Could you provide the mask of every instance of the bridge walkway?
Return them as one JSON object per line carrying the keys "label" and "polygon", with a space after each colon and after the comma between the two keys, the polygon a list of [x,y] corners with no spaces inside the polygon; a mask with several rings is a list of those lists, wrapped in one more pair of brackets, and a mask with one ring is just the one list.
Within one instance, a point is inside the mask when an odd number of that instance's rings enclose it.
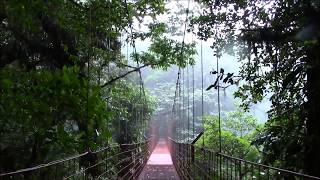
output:
{"label": "bridge walkway", "polygon": [[180,180],[180,179],[173,164],[169,149],[167,143],[165,139],[159,139],[159,140],[148,161],[138,179],[141,180],[150,180],[148,179],[155,180]]}

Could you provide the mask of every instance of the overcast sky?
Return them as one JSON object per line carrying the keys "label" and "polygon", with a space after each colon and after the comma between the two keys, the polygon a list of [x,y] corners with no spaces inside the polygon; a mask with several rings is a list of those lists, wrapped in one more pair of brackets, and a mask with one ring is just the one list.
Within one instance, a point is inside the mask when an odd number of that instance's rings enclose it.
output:
{"label": "overcast sky", "polygon": [[[199,53],[194,57],[197,63],[195,69],[200,69],[200,45],[202,42],[203,51],[204,73],[206,74],[210,72],[211,70],[216,68],[216,59],[213,55],[212,49],[209,47],[212,45],[212,41],[210,39],[207,41],[203,41],[197,40],[195,36],[190,33],[186,32],[185,41],[187,44],[193,41],[197,44],[196,48]],[[219,66],[227,72],[238,74],[239,68],[241,65],[241,63],[237,61],[237,58],[226,54],[224,54],[219,61]],[[259,119],[259,122],[265,122],[267,119],[267,112],[270,108],[271,105],[270,100],[266,99],[260,103],[251,106],[251,113]],[[166,7],[171,9],[170,12],[175,12],[180,11],[182,6],[186,8],[187,6],[187,1],[179,1],[180,7],[177,5],[176,0],[172,2],[168,3]],[[136,40],[136,46],[137,52],[147,51],[150,44],[150,40],[148,39],[144,41]],[[237,90],[236,86],[227,89],[224,95],[233,100],[234,100],[234,104],[242,102],[238,99],[234,99],[233,92]],[[126,56],[129,55],[133,52],[133,48],[129,45],[127,48],[126,44],[123,39],[122,53]],[[138,22],[134,22],[134,29],[142,32],[147,30],[145,26],[141,25],[138,25]],[[161,16],[157,19],[162,22],[168,21],[170,14],[166,14]],[[182,36],[170,36],[171,38],[182,42],[183,38]],[[195,9],[199,8],[192,0],[189,9]],[[147,23],[151,22],[152,18],[146,18],[143,23]],[[181,14],[180,18],[185,20],[185,14]],[[209,81],[204,81],[208,84],[203,85],[208,88],[210,81]],[[184,27],[181,23],[180,30],[183,31]],[[170,69],[167,71],[171,71],[174,69]],[[213,78],[211,77],[205,77],[208,78]],[[176,79],[176,77],[173,78]]]}

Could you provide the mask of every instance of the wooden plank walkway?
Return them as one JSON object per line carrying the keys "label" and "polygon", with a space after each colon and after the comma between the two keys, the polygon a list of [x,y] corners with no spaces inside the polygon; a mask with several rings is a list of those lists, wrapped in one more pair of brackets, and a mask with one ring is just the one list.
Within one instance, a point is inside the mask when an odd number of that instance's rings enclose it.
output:
{"label": "wooden plank walkway", "polygon": [[146,166],[144,168],[138,179],[141,180],[149,180],[147,179],[156,180],[180,180],[180,179],[177,173],[173,164],[169,150],[165,140],[164,139],[160,139],[150,157],[148,161]]}

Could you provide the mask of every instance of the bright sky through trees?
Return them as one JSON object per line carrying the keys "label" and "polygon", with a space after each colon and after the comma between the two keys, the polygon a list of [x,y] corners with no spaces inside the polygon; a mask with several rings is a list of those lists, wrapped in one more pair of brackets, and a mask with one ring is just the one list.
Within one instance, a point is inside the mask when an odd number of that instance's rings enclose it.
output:
{"label": "bright sky through trees", "polygon": [[[170,36],[170,38],[180,41],[182,41],[183,37],[182,35],[184,28],[184,23],[186,16],[185,11],[188,5],[188,1],[169,1],[166,5],[168,12],[157,17],[157,21],[160,23],[166,23],[167,26],[174,26],[174,30],[176,30],[176,36]],[[197,63],[195,66],[196,71],[200,71],[200,54],[201,42],[203,47],[203,60],[205,63],[204,72],[208,74],[216,67],[216,60],[214,56],[211,48],[213,40],[211,38],[206,41],[202,41],[198,39],[195,35],[190,32],[186,32],[185,41],[187,43],[196,42],[196,48],[198,52],[195,59]],[[258,116],[259,122],[265,122],[267,119],[267,112],[270,108],[271,104],[267,97],[261,102],[256,103],[258,104],[254,104],[250,107],[250,111],[253,115]],[[224,53],[220,60],[220,64],[221,68],[224,68],[226,72],[238,74],[240,65],[236,57]],[[148,16],[141,21],[141,23],[135,19],[133,25],[133,32],[145,32],[149,30],[146,24],[152,22],[152,18]],[[224,94],[224,98],[227,98],[229,102],[231,100],[233,108],[240,103],[238,99],[234,99],[233,94],[237,89],[237,86],[234,85],[226,89]],[[148,38],[144,40],[136,39],[136,48],[138,52],[143,51],[147,51],[151,43],[150,39]],[[126,37],[122,37],[122,42],[123,42],[121,51],[125,56],[129,56],[134,52],[134,48],[126,41]],[[200,6],[199,4],[191,0],[189,6],[190,12],[189,16],[198,15]],[[205,83],[206,81],[205,87],[209,86],[213,78],[209,75],[204,77],[206,78]],[[155,70],[160,71],[164,74],[168,73],[172,75],[172,71],[174,71],[176,76],[177,70],[174,68],[172,68],[167,71]],[[146,77],[146,71],[151,69],[147,67],[146,69],[142,69],[142,73],[144,78]],[[213,94],[214,92],[210,91],[205,93]],[[171,24],[175,21],[176,19],[176,24]],[[171,80],[177,78],[173,76]],[[266,7],[268,8],[271,6],[270,4]],[[225,102],[223,100],[222,104]],[[225,103],[230,103],[226,101]]]}

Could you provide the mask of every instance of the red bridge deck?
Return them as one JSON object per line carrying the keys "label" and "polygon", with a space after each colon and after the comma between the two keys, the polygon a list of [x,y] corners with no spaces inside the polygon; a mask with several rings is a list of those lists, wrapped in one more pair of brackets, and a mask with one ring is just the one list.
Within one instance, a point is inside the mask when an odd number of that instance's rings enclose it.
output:
{"label": "red bridge deck", "polygon": [[159,140],[159,141],[151,155],[147,163],[139,177],[139,180],[145,180],[149,179],[156,180],[178,180],[180,179],[177,173],[173,164],[169,150],[165,140],[161,139],[163,140]]}

